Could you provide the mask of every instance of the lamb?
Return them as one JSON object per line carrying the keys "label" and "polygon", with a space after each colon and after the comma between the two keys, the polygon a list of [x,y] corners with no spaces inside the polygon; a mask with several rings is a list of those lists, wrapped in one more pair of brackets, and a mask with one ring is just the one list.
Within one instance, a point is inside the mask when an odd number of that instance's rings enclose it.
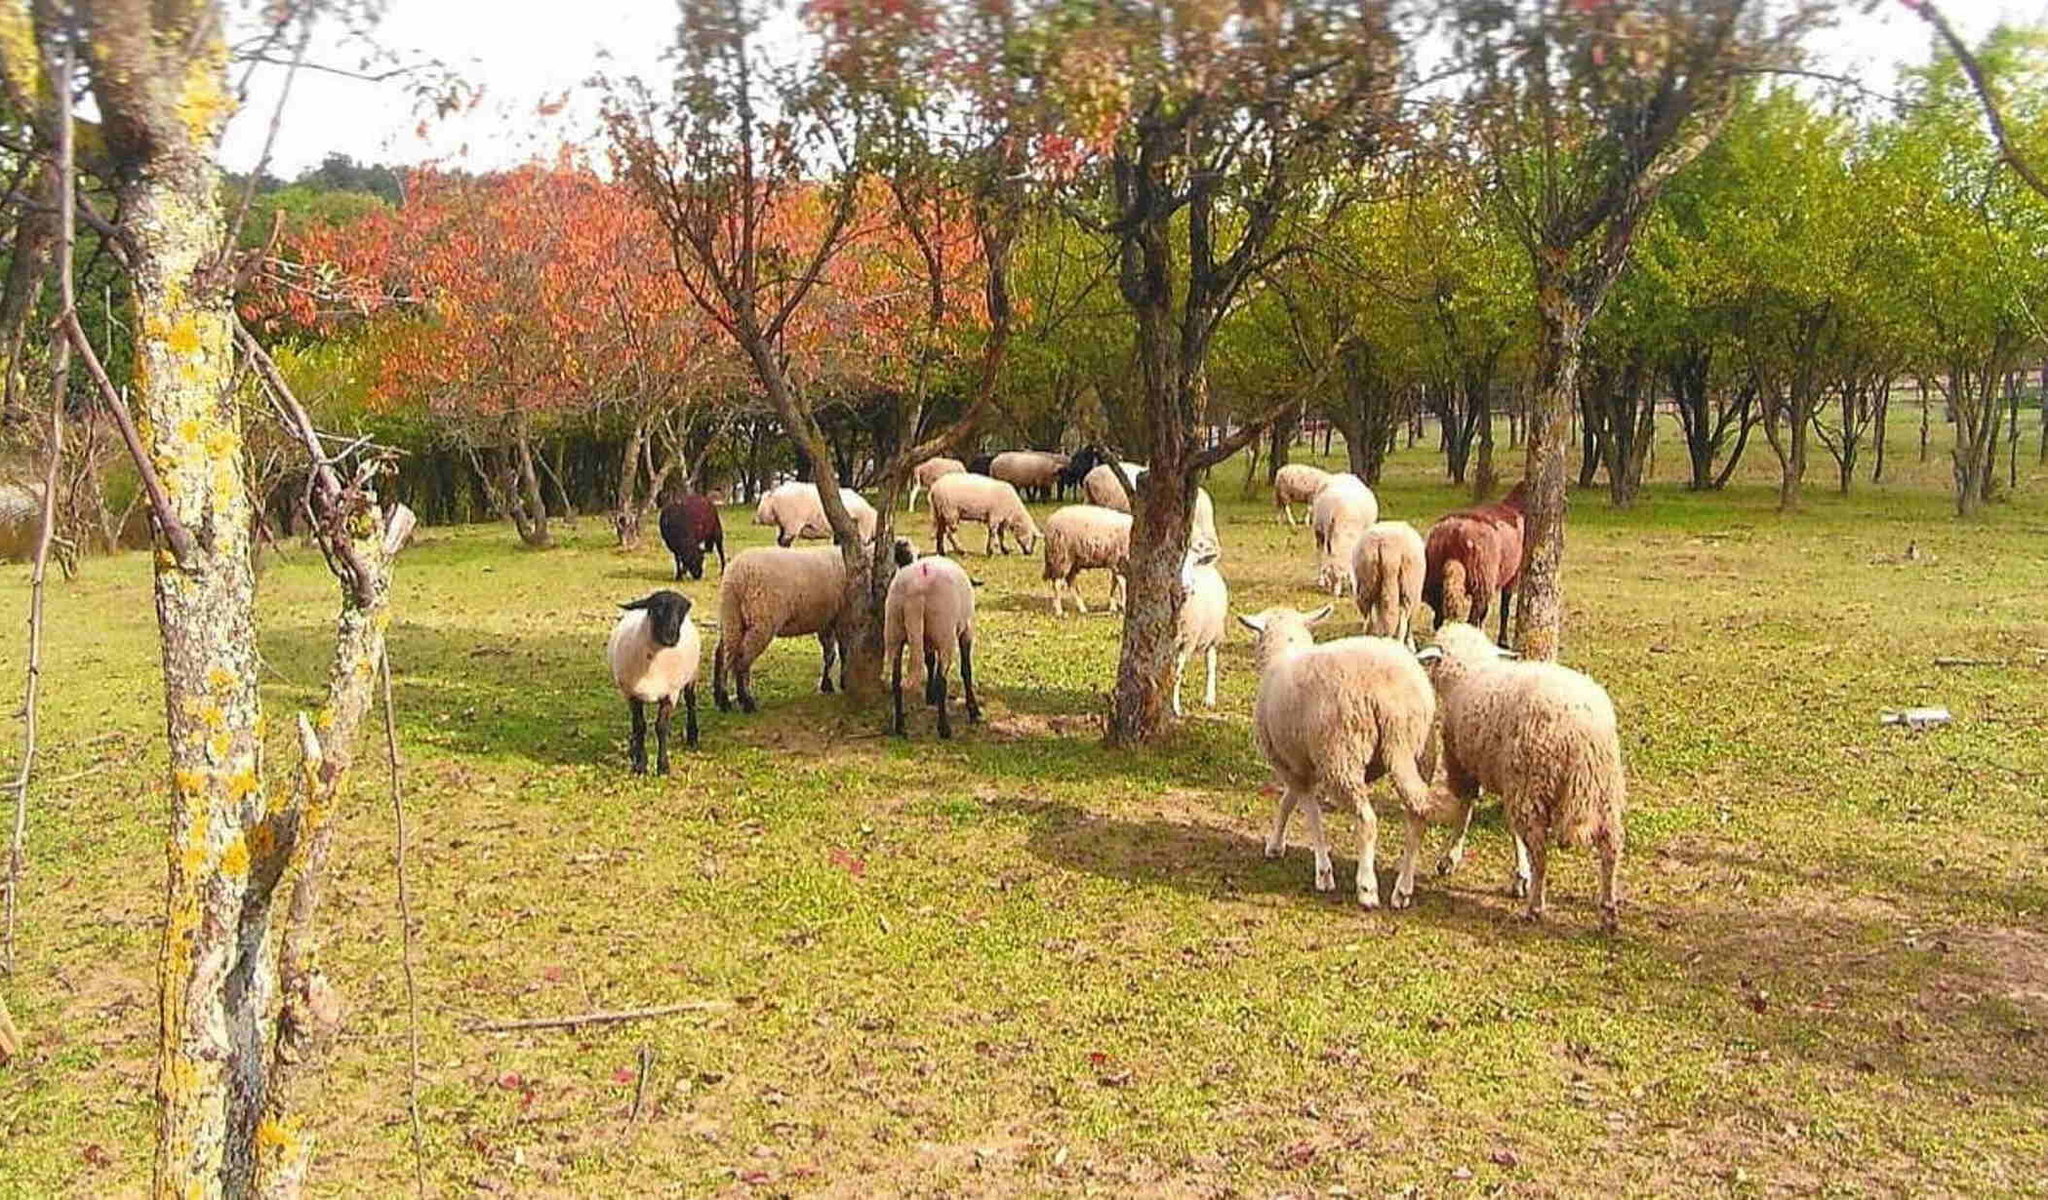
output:
{"label": "lamb", "polygon": [[1368,635],[1396,638],[1412,648],[1414,619],[1422,603],[1422,588],[1425,572],[1425,549],[1422,537],[1408,522],[1380,521],[1369,527],[1359,541],[1353,557],[1354,598]]}
{"label": "lamb", "polygon": [[958,540],[958,527],[963,522],[983,522],[988,529],[988,543],[984,553],[1009,552],[1004,536],[1014,532],[1022,552],[1028,554],[1035,550],[1040,534],[1016,488],[1004,480],[961,473],[942,477],[931,488],[929,498],[938,553],[945,554],[949,537],[955,553],[965,553]]}
{"label": "lamb", "polygon": [[1076,607],[1084,616],[1088,611],[1073,581],[1083,569],[1106,569],[1114,574],[1109,603],[1110,611],[1122,611],[1132,523],[1131,515],[1092,505],[1072,505],[1056,510],[1046,522],[1044,543],[1044,578],[1052,583],[1052,605],[1055,616],[1063,615],[1062,590],[1072,593]]}
{"label": "lamb", "polygon": [[1175,666],[1172,705],[1175,716],[1182,715],[1181,694],[1186,665],[1195,652],[1206,652],[1207,679],[1203,703],[1206,708],[1216,708],[1217,651],[1227,635],[1228,587],[1215,565],[1219,552],[1214,547],[1196,547],[1187,552],[1180,577],[1182,600],[1175,633]]}
{"label": "lamb", "polygon": [[936,707],[938,735],[950,739],[952,732],[947,706],[947,677],[957,648],[969,723],[979,722],[981,711],[974,685],[972,654],[975,604],[974,587],[965,570],[949,558],[933,555],[900,565],[889,586],[884,613],[884,655],[890,667],[894,713],[892,731],[898,736],[907,736],[903,702],[903,657],[906,649],[911,651],[911,683],[914,688],[922,682],[926,702]]}
{"label": "lamb", "polygon": [[1599,855],[1601,924],[1611,933],[1618,927],[1617,868],[1624,841],[1623,817],[1626,787],[1615,712],[1606,690],[1586,675],[1553,663],[1502,661],[1508,657],[1478,627],[1452,621],[1437,629],[1435,645],[1422,651],[1443,715],[1443,754],[1449,791],[1462,803],[1461,832],[1438,866],[1446,874],[1461,860],[1473,802],[1481,790],[1499,795],[1517,848],[1511,894],[1527,897],[1526,919],[1539,920],[1545,915],[1547,847],[1592,845]]}
{"label": "lamb", "polygon": [[1327,616],[1333,607],[1327,604],[1309,615],[1284,607],[1237,619],[1255,634],[1259,678],[1254,718],[1257,744],[1284,790],[1265,854],[1274,859],[1284,852],[1287,823],[1296,805],[1305,805],[1314,856],[1316,890],[1332,890],[1335,881],[1321,815],[1321,798],[1350,803],[1359,820],[1356,892],[1359,904],[1370,909],[1380,905],[1376,871],[1377,818],[1368,796],[1367,785],[1384,775],[1390,777],[1407,821],[1404,852],[1389,903],[1403,909],[1412,903],[1416,862],[1425,821],[1442,815],[1433,809],[1427,782],[1435,768],[1434,722],[1437,702],[1428,677],[1414,655],[1391,638],[1351,637],[1316,645],[1309,627]]}
{"label": "lamb", "polygon": [[[742,712],[757,711],[751,688],[751,666],[775,638],[817,635],[823,655],[819,691],[832,693],[831,669],[840,650],[839,631],[846,590],[845,568],[840,548],[831,546],[797,549],[764,547],[746,550],[735,556],[721,579],[719,640],[714,655],[714,702],[721,712],[731,708],[725,685],[730,670]],[[845,668],[841,663],[840,688],[845,686]]]}
{"label": "lamb", "polygon": [[[763,495],[757,507],[753,524],[777,526],[777,546],[788,547],[798,538],[828,539],[833,536],[815,483],[793,482],[781,484]],[[841,487],[840,492],[843,504],[856,521],[861,538],[865,541],[873,540],[877,521],[876,511],[852,489]]]}
{"label": "lamb", "polygon": [[994,455],[987,473],[992,477],[1009,483],[1023,493],[1042,500],[1050,499],[1069,460],[1064,454],[1035,451],[1010,451]]}
{"label": "lamb", "polygon": [[1500,640],[1506,640],[1513,592],[1523,567],[1526,481],[1517,484],[1501,501],[1448,514],[1431,526],[1426,541],[1426,568],[1422,596],[1439,624],[1461,621],[1483,626],[1495,595],[1500,599]]}
{"label": "lamb", "polygon": [[1342,473],[1332,477],[1311,504],[1310,519],[1319,554],[1317,586],[1330,589],[1332,595],[1341,597],[1348,585],[1352,585],[1352,564],[1358,540],[1378,520],[1378,504],[1370,488],[1354,474]]}
{"label": "lamb", "polygon": [[1289,506],[1294,503],[1310,505],[1333,476],[1328,472],[1310,465],[1289,463],[1280,467],[1273,480],[1275,506],[1281,509],[1288,525],[1293,528],[1297,523]]}
{"label": "lamb", "polygon": [[686,745],[693,750],[699,745],[695,685],[701,665],[700,637],[689,615],[692,601],[677,592],[661,589],[640,600],[621,605],[623,612],[609,637],[606,653],[612,679],[629,704],[632,722],[630,757],[634,774],[647,773],[645,704],[656,704],[657,772],[666,776],[670,771],[668,747],[671,718],[676,698],[681,695],[685,707]]}
{"label": "lamb", "polygon": [[[1126,513],[1131,511],[1131,500],[1118,480],[1115,463],[1103,462],[1091,469],[1082,479],[1082,494],[1087,503]],[[1123,462],[1121,466],[1134,490],[1147,468],[1143,464]]]}
{"label": "lamb", "polygon": [[936,480],[947,475],[967,472],[967,466],[958,459],[941,456],[928,459],[914,467],[912,474],[913,481],[906,510],[912,511],[916,509],[920,490],[929,491]]}
{"label": "lamb", "polygon": [[692,579],[702,580],[706,548],[716,548],[723,574],[726,564],[721,520],[716,506],[708,496],[691,494],[663,506],[659,518],[661,537],[674,558],[675,581],[681,581],[686,570]]}

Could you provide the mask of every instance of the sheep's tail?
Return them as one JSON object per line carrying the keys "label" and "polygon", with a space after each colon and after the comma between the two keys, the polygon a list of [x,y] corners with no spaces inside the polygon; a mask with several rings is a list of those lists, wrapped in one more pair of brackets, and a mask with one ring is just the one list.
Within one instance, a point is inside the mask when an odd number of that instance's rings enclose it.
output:
{"label": "sheep's tail", "polygon": [[1465,563],[1452,557],[1443,564],[1441,595],[1442,601],[1441,622],[1469,621],[1472,615]]}
{"label": "sheep's tail", "polygon": [[905,595],[905,603],[901,606],[902,616],[901,641],[907,647],[906,683],[914,690],[922,688],[925,682],[924,662],[926,646],[927,597],[914,591]]}
{"label": "sheep's tail", "polygon": [[1618,741],[1611,736],[1594,739],[1577,766],[1564,774],[1551,820],[1552,837],[1562,847],[1581,847],[1592,843],[1604,832],[1620,845],[1626,785]]}

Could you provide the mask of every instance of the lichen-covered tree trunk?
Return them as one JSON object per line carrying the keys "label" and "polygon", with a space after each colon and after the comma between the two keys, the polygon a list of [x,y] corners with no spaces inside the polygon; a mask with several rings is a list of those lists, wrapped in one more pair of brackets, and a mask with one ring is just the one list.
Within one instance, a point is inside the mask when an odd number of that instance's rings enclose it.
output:
{"label": "lichen-covered tree trunk", "polygon": [[1583,336],[1589,312],[1568,294],[1561,280],[1539,280],[1540,336],[1535,387],[1526,421],[1526,503],[1524,572],[1518,589],[1517,650],[1528,659],[1554,660],[1560,652],[1563,620],[1562,568],[1568,499],[1567,484],[1571,417],[1576,401]]}
{"label": "lichen-covered tree trunk", "polygon": [[619,547],[627,549],[637,548],[640,539],[642,506],[637,490],[644,449],[648,434],[645,419],[635,420],[620,455],[619,474],[615,491],[612,520]]}

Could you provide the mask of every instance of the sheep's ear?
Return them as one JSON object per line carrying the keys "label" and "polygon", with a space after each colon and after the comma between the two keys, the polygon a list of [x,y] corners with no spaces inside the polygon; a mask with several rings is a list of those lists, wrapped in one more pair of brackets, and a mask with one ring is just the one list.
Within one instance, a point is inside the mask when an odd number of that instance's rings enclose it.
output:
{"label": "sheep's ear", "polygon": [[1258,618],[1237,613],[1236,619],[1249,630],[1255,633],[1263,633],[1265,626],[1265,622]]}
{"label": "sheep's ear", "polygon": [[651,596],[627,603],[623,603],[619,607],[623,610],[627,611],[644,610],[647,608],[652,597]]}
{"label": "sheep's ear", "polygon": [[1334,604],[1326,604],[1305,617],[1305,623],[1309,625],[1315,625],[1330,616],[1334,609]]}
{"label": "sheep's ear", "polygon": [[984,586],[984,581],[980,579],[970,578],[970,585],[975,588],[980,588]]}
{"label": "sheep's ear", "polygon": [[1197,566],[1210,566],[1217,562],[1219,557],[1219,552],[1214,549],[1208,549],[1199,554],[1195,561]]}
{"label": "sheep's ear", "polygon": [[1441,647],[1433,645],[1421,649],[1416,652],[1416,657],[1419,662],[1426,664],[1440,660],[1445,656]]}
{"label": "sheep's ear", "polygon": [[675,593],[680,607],[681,616],[687,617],[692,609],[693,603],[690,598],[679,593]]}

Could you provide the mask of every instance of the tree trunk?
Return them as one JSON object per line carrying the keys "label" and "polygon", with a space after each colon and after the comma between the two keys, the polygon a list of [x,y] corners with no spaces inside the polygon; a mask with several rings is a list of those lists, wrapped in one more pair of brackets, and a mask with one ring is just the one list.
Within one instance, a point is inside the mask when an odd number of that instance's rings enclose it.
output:
{"label": "tree trunk", "polygon": [[1871,482],[1877,484],[1883,481],[1888,441],[1889,402],[1891,391],[1891,381],[1887,378],[1876,397],[1873,418],[1875,423],[1873,472]]}
{"label": "tree trunk", "polygon": [[551,545],[547,514],[533,452],[531,434],[524,420],[515,417],[513,455],[515,472],[513,509],[516,527],[523,543],[536,548],[545,548]]}
{"label": "tree trunk", "polygon": [[1924,464],[1929,458],[1930,412],[1930,399],[1924,377],[1915,382],[1920,394],[1919,461]]}
{"label": "tree trunk", "polygon": [[1527,499],[1526,503],[1524,569],[1518,589],[1517,650],[1528,659],[1555,660],[1561,651],[1564,609],[1562,575],[1567,508],[1567,462],[1571,415],[1575,407],[1584,330],[1590,313],[1569,296],[1561,280],[1538,278],[1540,331],[1535,386],[1525,423]]}
{"label": "tree trunk", "polygon": [[1180,577],[1186,551],[1194,483],[1177,460],[1163,464],[1156,445],[1152,463],[1139,481],[1135,503],[1118,672],[1112,696],[1108,739],[1111,745],[1132,746],[1156,739],[1166,729],[1174,637],[1181,601]]}
{"label": "tree trunk", "polygon": [[1491,406],[1492,388],[1490,383],[1480,388],[1472,400],[1476,412],[1477,445],[1476,464],[1473,483],[1473,497],[1476,503],[1489,498],[1499,485],[1494,458],[1493,416]]}
{"label": "tree trunk", "polygon": [[636,493],[647,436],[645,420],[635,420],[619,456],[619,471],[614,498],[612,520],[619,548],[630,549],[637,548],[640,539],[642,505]]}

